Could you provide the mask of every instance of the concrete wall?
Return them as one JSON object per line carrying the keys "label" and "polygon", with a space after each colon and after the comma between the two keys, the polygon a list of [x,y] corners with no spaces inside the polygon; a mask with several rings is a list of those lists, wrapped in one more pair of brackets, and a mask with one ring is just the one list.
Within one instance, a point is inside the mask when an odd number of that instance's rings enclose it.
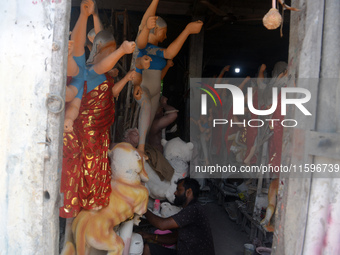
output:
{"label": "concrete wall", "polygon": [[[339,151],[340,145],[340,128],[339,99],[340,85],[339,80],[340,60],[340,32],[339,28],[340,20],[339,16],[340,4],[339,0],[325,0],[319,1],[298,0],[292,1],[294,6],[302,11],[292,13],[290,31],[289,64],[289,71],[292,77],[308,79],[299,79],[295,86],[308,88],[312,95],[312,117],[307,120],[297,112],[289,111],[287,118],[295,118],[303,121],[303,125],[289,131],[285,129],[282,163],[287,165],[322,164],[336,165],[340,163]],[[340,253],[340,245],[339,241],[340,231],[340,189],[339,174],[331,176],[338,178],[328,178],[327,172],[317,179],[317,173],[304,174],[304,178],[280,178],[280,184],[277,207],[273,249],[272,254],[304,254],[312,255],[327,254],[331,255]]]}
{"label": "concrete wall", "polygon": [[[37,1],[2,0],[0,7],[0,56],[0,115],[1,119],[0,132],[0,206],[0,254],[57,254],[58,240],[58,216],[57,209],[60,200],[58,191],[62,140],[60,134],[63,111],[59,113],[49,113],[47,106],[53,111],[57,111],[63,107],[63,103],[53,98],[46,103],[47,96],[52,93],[64,97],[64,91],[66,72],[67,33],[69,24],[70,1],[60,0],[35,0]],[[50,146],[46,145],[47,135],[51,141]]]}

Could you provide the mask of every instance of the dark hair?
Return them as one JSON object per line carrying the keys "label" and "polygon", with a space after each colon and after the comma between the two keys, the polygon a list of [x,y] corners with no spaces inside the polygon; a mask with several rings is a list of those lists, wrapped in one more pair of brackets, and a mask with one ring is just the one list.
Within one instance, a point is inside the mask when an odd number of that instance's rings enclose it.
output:
{"label": "dark hair", "polygon": [[200,186],[197,180],[193,179],[189,177],[187,177],[179,179],[174,183],[178,184],[183,182],[183,186],[185,189],[185,191],[190,188],[192,190],[194,199],[197,199],[199,197],[200,187]]}

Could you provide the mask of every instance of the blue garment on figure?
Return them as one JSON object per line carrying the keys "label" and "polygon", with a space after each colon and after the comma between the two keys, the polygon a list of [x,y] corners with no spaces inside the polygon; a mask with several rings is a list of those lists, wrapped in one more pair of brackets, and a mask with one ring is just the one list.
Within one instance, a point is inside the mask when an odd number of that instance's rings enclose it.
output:
{"label": "blue garment on figure", "polygon": [[[146,55],[150,56],[152,60],[150,63],[150,65],[149,69],[152,70],[161,70],[165,67],[167,62],[164,56],[163,48],[148,43],[144,49],[139,49],[139,53],[137,56],[137,58]],[[141,75],[143,70],[141,69],[136,68],[136,72],[140,73]]]}
{"label": "blue garment on figure", "polygon": [[[101,84],[106,80],[106,78],[105,74],[98,74],[92,69],[92,65],[86,66],[85,59],[85,54],[81,55],[83,56],[77,57],[73,57],[76,62],[79,68],[79,72],[77,76],[73,77],[73,78],[72,82],[74,79],[77,83],[77,86],[78,92],[76,96],[77,98],[81,99],[83,94],[83,86],[85,81],[87,81],[87,93],[88,93]],[[79,85],[81,82],[82,86]],[[73,81],[72,84],[70,85],[73,85]]]}
{"label": "blue garment on figure", "polygon": [[78,92],[83,89],[84,84],[85,72],[84,74],[85,66],[85,54],[81,55],[83,56],[76,57],[74,56],[73,58],[78,66],[79,67],[79,71],[77,75],[72,77],[72,79],[70,85],[74,86],[77,88]]}

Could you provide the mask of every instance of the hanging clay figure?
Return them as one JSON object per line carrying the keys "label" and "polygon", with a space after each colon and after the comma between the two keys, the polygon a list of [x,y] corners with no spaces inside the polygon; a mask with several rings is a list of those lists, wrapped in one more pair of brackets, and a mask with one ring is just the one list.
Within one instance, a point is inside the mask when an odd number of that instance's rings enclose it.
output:
{"label": "hanging clay figure", "polygon": [[272,0],[272,7],[269,11],[263,18],[263,24],[267,29],[271,30],[275,29],[279,27],[282,21],[282,18],[278,10],[277,8],[276,10],[276,0]]}
{"label": "hanging clay figure", "polygon": [[284,0],[278,0],[282,6],[284,10],[287,9],[287,10],[296,11],[301,11],[299,9],[288,6],[290,5],[285,4]]}
{"label": "hanging clay figure", "polygon": [[[72,224],[72,234],[71,238],[67,239],[62,254],[90,254],[90,251],[99,250],[109,251],[107,254],[129,254],[129,250],[124,248],[130,247],[133,223],[139,224],[139,217],[147,211],[148,197],[148,190],[141,182],[148,182],[148,176],[144,168],[144,160],[133,146],[127,143],[119,143],[108,153],[111,160],[112,174],[112,178],[110,182],[110,202],[107,207],[97,211],[91,210],[82,210],[75,219]],[[119,225],[120,236],[114,231]]]}
{"label": "hanging clay figure", "polygon": [[161,48],[157,45],[166,39],[167,27],[166,22],[160,17],[156,17],[155,15],[159,0],[153,0],[143,16],[139,30],[140,32],[137,38],[137,46],[140,51],[138,57],[145,55],[151,56],[150,69],[144,70],[137,69],[137,75],[133,82],[134,86],[134,97],[140,106],[141,110],[139,116],[138,126],[140,138],[139,142],[138,149],[144,155],[146,137],[148,133],[158,107],[161,88],[162,71],[167,63],[166,59],[173,59],[178,53],[186,40],[190,34],[195,34],[199,33],[203,25],[203,21],[197,21],[189,23],[179,36],[166,48]]}
{"label": "hanging clay figure", "polygon": [[276,10],[276,0],[272,0],[272,7],[268,12],[263,18],[263,25],[269,30],[273,30],[277,28],[281,25],[280,35],[283,36],[282,30],[283,24],[283,22],[284,10],[289,9],[287,10],[295,11],[299,11],[299,9],[293,8],[289,6],[284,3],[284,0],[278,0],[282,6],[282,17],[277,8]]}

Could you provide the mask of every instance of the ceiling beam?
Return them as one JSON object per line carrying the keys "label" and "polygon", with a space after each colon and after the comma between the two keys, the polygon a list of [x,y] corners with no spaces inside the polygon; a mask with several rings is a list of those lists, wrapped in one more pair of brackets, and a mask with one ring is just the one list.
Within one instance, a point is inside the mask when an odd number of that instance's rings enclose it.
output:
{"label": "ceiling beam", "polygon": [[[99,9],[104,9],[125,10],[132,11],[145,12],[151,1],[141,0],[122,0],[118,1],[116,0],[112,1],[108,0],[96,0]],[[192,1],[179,1],[181,2],[173,1],[160,1],[157,10],[157,14],[181,15],[192,16]],[[76,6],[80,6],[81,0],[72,0],[72,7]]]}

